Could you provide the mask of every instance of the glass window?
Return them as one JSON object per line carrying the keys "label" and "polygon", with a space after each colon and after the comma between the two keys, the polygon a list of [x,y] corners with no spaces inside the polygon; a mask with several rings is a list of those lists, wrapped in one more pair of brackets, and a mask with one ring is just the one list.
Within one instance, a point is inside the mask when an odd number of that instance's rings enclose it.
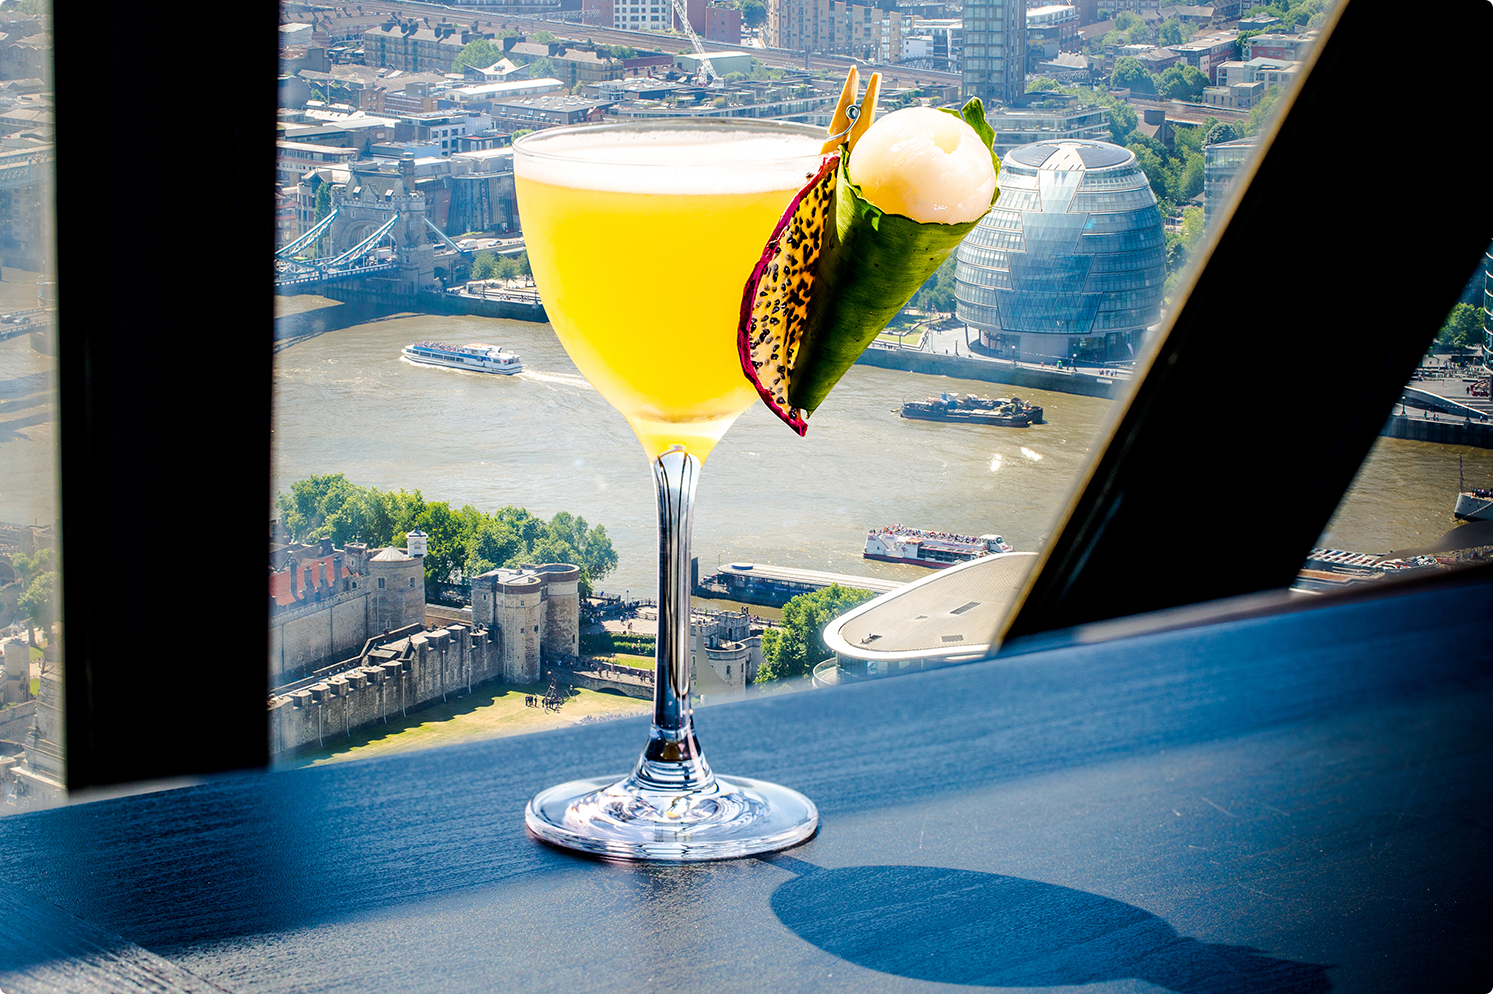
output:
{"label": "glass window", "polygon": [[0,65],[0,231],[0,449],[0,601],[0,813],[52,806],[65,801],[66,751],[63,724],[63,627],[60,621],[59,344],[56,255],[54,243],[55,179],[51,4],[33,4],[27,10],[7,9],[5,31],[12,37]]}
{"label": "glass window", "polygon": [[[307,555],[340,554],[352,611],[310,606],[323,645],[309,645],[299,680],[362,668],[376,636],[339,625],[342,616],[405,634],[374,649],[399,658],[416,637],[464,633],[457,647],[482,657],[516,631],[541,635],[534,681],[500,671],[485,695],[497,701],[546,692],[545,670],[562,685],[592,668],[555,643],[572,628],[580,656],[604,655],[615,668],[639,667],[653,648],[656,546],[629,428],[583,378],[546,323],[530,271],[540,255],[561,252],[520,231],[509,155],[456,154],[468,168],[419,176],[414,157],[357,143],[357,158],[304,174],[295,189],[314,206],[283,245],[288,280],[279,288],[275,468],[279,544]],[[1162,101],[1120,95],[1100,86],[1062,85],[1054,113],[989,103],[1005,160],[996,207],[839,385],[802,440],[756,405],[726,431],[699,495],[694,529],[702,635],[747,642],[746,687],[716,697],[755,695],[785,681],[763,667],[766,639],[795,583],[735,578],[734,563],[826,573],[883,587],[909,583],[990,546],[1038,550],[1136,373],[1134,367],[1229,200],[1281,90],[1246,112],[1184,103],[1153,123]],[[1005,75],[1016,50],[969,12],[964,69]],[[423,587],[411,575],[405,596],[359,585],[375,560],[420,559]],[[519,357],[517,374],[492,374],[431,352],[486,344]],[[576,713],[644,712],[641,699],[578,687]],[[545,565],[582,565],[572,593],[555,590]],[[969,418],[1035,409],[1041,418],[1008,428]],[[539,623],[518,617],[525,580],[534,580]],[[899,540],[913,549],[910,559],[867,558]],[[420,525],[431,537],[424,553],[413,554],[408,532]],[[940,407],[945,419],[910,416],[909,405]],[[631,7],[630,23],[654,18],[664,7]],[[598,275],[598,286],[632,277],[628,266]],[[503,18],[478,14],[482,31],[503,32]],[[1337,518],[1329,542],[1354,543]],[[909,658],[885,674],[934,664]],[[346,276],[355,249],[368,270]],[[1469,459],[1465,475],[1486,476],[1482,461]],[[289,737],[289,762],[307,761]],[[815,663],[793,671],[801,685]]]}

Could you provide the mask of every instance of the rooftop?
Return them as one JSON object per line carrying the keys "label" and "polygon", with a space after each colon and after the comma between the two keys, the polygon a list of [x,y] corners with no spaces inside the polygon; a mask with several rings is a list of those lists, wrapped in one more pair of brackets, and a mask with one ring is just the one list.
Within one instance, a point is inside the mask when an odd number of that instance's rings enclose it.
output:
{"label": "rooftop", "polygon": [[1125,165],[1134,155],[1130,150],[1108,143],[1083,140],[1068,139],[1031,144],[1015,149],[1006,154],[1006,159],[1013,159],[1025,166],[1054,170],[1101,169]]}

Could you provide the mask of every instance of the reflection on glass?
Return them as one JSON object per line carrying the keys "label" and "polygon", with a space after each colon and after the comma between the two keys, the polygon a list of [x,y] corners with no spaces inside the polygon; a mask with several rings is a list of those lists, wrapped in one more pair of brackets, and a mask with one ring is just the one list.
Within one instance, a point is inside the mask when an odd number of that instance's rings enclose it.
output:
{"label": "reflection on glass", "polygon": [[0,810],[24,810],[60,804],[66,799],[62,717],[61,625],[58,620],[58,440],[56,283],[53,246],[54,176],[51,4],[27,3],[0,8],[0,165],[0,427],[0,656]]}

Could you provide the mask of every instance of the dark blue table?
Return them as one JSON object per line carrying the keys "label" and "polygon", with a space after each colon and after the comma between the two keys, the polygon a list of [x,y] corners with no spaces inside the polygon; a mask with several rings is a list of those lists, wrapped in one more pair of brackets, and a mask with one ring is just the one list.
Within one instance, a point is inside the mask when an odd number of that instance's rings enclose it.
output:
{"label": "dark blue table", "polygon": [[1187,991],[1488,990],[1491,970],[1492,586],[1479,583],[1057,648],[920,674],[700,710],[702,741],[716,769],[782,781],[811,795],[823,813],[818,837],[778,856],[701,865],[643,866],[603,863],[546,848],[523,835],[520,811],[531,792],[563,779],[625,768],[643,742],[637,719],[345,764],[247,776],[8,818],[0,823],[0,986],[7,990],[136,989],[298,991],[958,991],[1066,988]]}

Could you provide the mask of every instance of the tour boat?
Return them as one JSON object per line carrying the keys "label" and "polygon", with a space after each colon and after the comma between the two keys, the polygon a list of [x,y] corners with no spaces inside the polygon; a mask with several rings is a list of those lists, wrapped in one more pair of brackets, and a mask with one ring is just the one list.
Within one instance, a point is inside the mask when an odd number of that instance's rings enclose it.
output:
{"label": "tour boat", "polygon": [[868,529],[864,557],[868,559],[937,568],[949,566],[990,554],[1013,551],[1013,547],[996,534],[974,536],[909,528],[899,524]]}
{"label": "tour boat", "polygon": [[1459,456],[1459,491],[1453,513],[1454,517],[1465,521],[1482,520],[1493,520],[1493,490],[1488,488],[1467,489],[1465,485],[1462,456]]}
{"label": "tour boat", "polygon": [[1043,423],[1043,408],[1015,397],[1008,399],[993,399],[970,394],[961,397],[944,392],[940,397],[930,397],[924,401],[903,403],[900,413],[902,418],[1011,427],[1028,427],[1034,423]]}
{"label": "tour boat", "polygon": [[1464,520],[1493,520],[1493,490],[1483,488],[1459,492],[1453,513],[1455,517]]}
{"label": "tour boat", "polygon": [[475,343],[459,346],[424,341],[405,346],[402,350],[402,357],[415,362],[484,373],[513,374],[520,372],[523,366],[518,355],[489,344]]}

